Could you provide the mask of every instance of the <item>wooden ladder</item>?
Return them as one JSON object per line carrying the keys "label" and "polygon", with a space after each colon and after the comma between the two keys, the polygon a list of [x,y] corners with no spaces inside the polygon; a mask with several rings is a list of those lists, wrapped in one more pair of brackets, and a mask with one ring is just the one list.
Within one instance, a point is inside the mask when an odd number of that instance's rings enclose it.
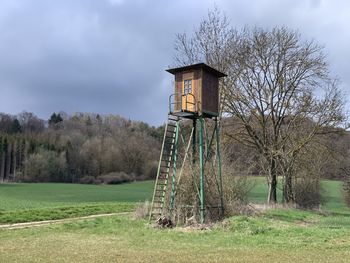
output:
{"label": "wooden ladder", "polygon": [[169,113],[167,123],[165,129],[161,151],[158,167],[156,180],[154,189],[149,218],[149,222],[153,219],[157,219],[163,215],[164,206],[167,188],[169,178],[170,170],[174,156],[175,147],[176,139],[176,135],[178,131],[178,125],[179,117],[174,116]]}

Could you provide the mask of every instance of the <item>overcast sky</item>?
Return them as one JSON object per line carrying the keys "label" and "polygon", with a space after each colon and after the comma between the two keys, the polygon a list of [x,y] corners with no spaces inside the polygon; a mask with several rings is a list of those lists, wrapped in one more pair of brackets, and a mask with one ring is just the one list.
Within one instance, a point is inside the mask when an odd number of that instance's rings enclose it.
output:
{"label": "overcast sky", "polygon": [[168,1],[138,0],[0,0],[0,112],[16,114],[24,110],[33,112],[46,120],[53,112],[64,111],[70,114],[77,112],[91,112],[103,114],[118,114],[134,120],[142,120],[157,126],[166,120],[168,97],[172,91],[172,75],[164,71],[173,62],[175,34],[185,32],[191,33],[215,3],[230,19],[232,25],[238,28],[245,26],[272,27],[276,25],[283,25],[293,29],[298,29],[304,38],[313,39],[325,47],[333,75],[341,79],[343,88],[349,99],[350,89],[350,1],[342,0],[240,0],[195,1],[185,0]]}

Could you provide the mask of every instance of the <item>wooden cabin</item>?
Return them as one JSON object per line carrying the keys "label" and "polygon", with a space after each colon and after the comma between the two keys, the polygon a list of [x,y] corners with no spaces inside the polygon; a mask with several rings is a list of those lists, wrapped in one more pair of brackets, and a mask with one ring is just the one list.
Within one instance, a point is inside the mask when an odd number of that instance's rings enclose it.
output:
{"label": "wooden cabin", "polygon": [[197,116],[209,117],[209,118],[218,116],[219,110],[219,78],[227,76],[225,74],[203,63],[200,63],[182,67],[169,69],[167,71],[175,76],[175,81],[174,94],[171,95],[169,99],[169,110],[171,114],[182,117],[193,118]]}

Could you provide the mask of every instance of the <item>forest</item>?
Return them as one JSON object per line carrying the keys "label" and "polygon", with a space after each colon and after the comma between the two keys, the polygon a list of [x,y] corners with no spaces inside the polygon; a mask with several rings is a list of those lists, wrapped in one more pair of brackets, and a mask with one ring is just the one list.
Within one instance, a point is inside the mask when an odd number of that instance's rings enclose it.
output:
{"label": "forest", "polygon": [[[144,122],[134,121],[115,115],[104,115],[85,113],[78,113],[71,116],[63,112],[53,113],[48,120],[39,119],[34,113],[23,112],[17,115],[11,115],[0,112],[0,182],[65,182],[70,183],[113,184],[138,180],[155,179],[157,166],[164,128],[164,124],[156,128]],[[346,180],[350,173],[350,151],[350,132],[340,129],[335,132],[323,134],[303,155],[300,172],[322,179],[337,179]],[[259,160],[259,154],[254,148],[232,138],[232,132],[238,129],[238,121],[232,118],[225,118],[222,123],[222,133],[223,155],[236,174],[245,174],[253,176],[264,176]]]}
{"label": "forest", "polygon": [[145,123],[128,120],[119,116],[77,113],[72,116],[62,113],[53,113],[49,120],[42,120],[32,113],[23,112],[15,116],[0,113],[0,182],[59,182],[82,183],[105,183],[109,184],[154,178],[156,172],[158,152],[161,143],[162,127],[155,128]]}

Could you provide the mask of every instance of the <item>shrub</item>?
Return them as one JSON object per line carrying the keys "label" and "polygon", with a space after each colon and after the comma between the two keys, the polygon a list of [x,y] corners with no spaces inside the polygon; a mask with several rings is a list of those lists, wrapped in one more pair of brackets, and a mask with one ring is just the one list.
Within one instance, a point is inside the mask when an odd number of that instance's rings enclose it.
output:
{"label": "shrub", "polygon": [[296,205],[301,208],[306,209],[313,209],[319,207],[319,206],[322,202],[322,189],[319,178],[315,178],[303,176],[304,177],[300,177],[295,181],[294,190],[294,196]]}
{"label": "shrub", "polygon": [[143,203],[138,204],[135,210],[134,214],[134,218],[137,219],[147,219],[149,215],[151,204],[149,201],[146,201]]}
{"label": "shrub", "polygon": [[127,174],[124,172],[113,172],[107,174],[98,176],[98,180],[99,179],[101,183],[106,184],[119,184],[134,181],[136,176]]}
{"label": "shrub", "polygon": [[81,178],[80,177],[79,183],[86,184],[100,184],[101,182],[101,180],[92,176],[85,176]]}
{"label": "shrub", "polygon": [[248,202],[248,195],[251,190],[254,186],[254,181],[248,179],[248,177],[243,175],[239,176],[233,176],[235,175],[227,176],[227,174],[223,178],[223,188],[225,211],[225,215],[229,216],[241,214],[245,214],[249,213],[250,215],[250,210],[247,206]]}
{"label": "shrub", "polygon": [[[217,174],[217,168],[211,163],[214,159],[207,161],[205,168],[205,180],[204,184],[205,192],[206,214],[206,222],[210,223],[221,219],[225,216],[237,214],[246,214],[249,209],[247,208],[248,202],[248,194],[253,187],[254,181],[248,180],[247,176],[250,172],[249,168],[243,167],[239,167],[236,163],[230,162],[225,158],[223,158],[222,175],[224,214],[222,214],[219,189],[220,185]],[[199,167],[198,162],[194,165],[187,162],[184,167],[182,176],[177,178],[178,182],[175,200],[175,205],[174,210],[171,214],[171,218],[175,224],[196,224],[199,220],[199,194],[198,190],[199,184]],[[166,204],[169,204],[170,200],[166,200]],[[170,194],[165,195],[169,198]],[[168,191],[171,191],[169,186]]]}

